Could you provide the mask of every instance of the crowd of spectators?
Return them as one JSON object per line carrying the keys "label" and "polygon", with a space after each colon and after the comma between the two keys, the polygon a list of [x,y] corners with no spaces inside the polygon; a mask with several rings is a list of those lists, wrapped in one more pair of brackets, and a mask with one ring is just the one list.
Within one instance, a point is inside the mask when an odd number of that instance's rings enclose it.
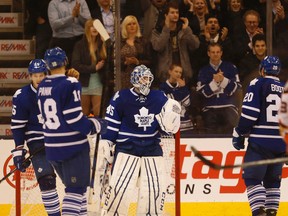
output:
{"label": "crowd of spectators", "polygon": [[[99,96],[94,98],[97,102],[89,102],[82,107],[86,114],[90,111],[100,114],[99,103],[105,108],[106,101],[101,100],[101,96],[108,101],[113,93],[114,68],[113,61],[115,55],[121,55],[121,88],[130,88],[129,76],[133,68],[141,63],[150,68],[155,77],[154,88],[163,88],[163,83],[169,86],[169,94],[184,92],[183,98],[178,95],[181,106],[186,108],[181,118],[188,122],[190,133],[208,133],[231,134],[234,127],[238,120],[243,96],[250,81],[258,76],[258,65],[267,54],[266,39],[266,0],[131,0],[121,1],[121,38],[115,38],[114,16],[110,0],[60,0],[40,1],[26,0],[26,7],[30,14],[34,29],[31,33],[36,36],[36,57],[41,57],[47,46],[51,47],[58,46],[65,50],[69,58],[69,62],[80,72],[80,80],[84,89],[84,94]],[[278,55],[283,63],[287,58],[286,52],[288,45],[287,37],[288,31],[288,3],[284,0],[272,0],[273,34],[273,54]],[[92,21],[98,18],[103,24],[112,39],[107,43],[102,41],[93,28]],[[114,43],[119,39],[121,46],[121,53],[114,53]],[[284,63],[280,77],[284,80],[288,65]],[[173,76],[174,70],[180,71],[181,77]],[[97,93],[90,93],[91,88],[97,88]],[[49,45],[41,42],[45,38],[46,43],[49,39]],[[187,102],[187,90],[189,94],[189,102]],[[43,29],[48,33],[43,35]],[[95,110],[93,103],[97,106]]]}

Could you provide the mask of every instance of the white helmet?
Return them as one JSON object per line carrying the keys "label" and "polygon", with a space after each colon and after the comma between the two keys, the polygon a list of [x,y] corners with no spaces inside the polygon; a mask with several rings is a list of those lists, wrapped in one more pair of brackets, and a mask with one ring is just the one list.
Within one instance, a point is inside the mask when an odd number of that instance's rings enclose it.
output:
{"label": "white helmet", "polygon": [[135,67],[131,74],[130,82],[132,83],[134,87],[139,89],[140,93],[146,96],[148,95],[150,91],[150,87],[154,79],[154,77],[149,68],[148,68],[144,65],[140,65]]}

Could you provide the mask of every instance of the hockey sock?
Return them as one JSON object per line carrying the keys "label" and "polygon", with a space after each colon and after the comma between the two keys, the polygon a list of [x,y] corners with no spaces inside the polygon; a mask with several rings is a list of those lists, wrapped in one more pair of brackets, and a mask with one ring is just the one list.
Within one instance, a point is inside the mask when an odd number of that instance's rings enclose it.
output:
{"label": "hockey sock", "polygon": [[266,196],[265,207],[266,209],[275,210],[277,212],[279,206],[280,198],[280,189],[278,188],[266,188]]}
{"label": "hockey sock", "polygon": [[51,190],[45,191],[41,191],[42,199],[44,205],[47,213],[50,216],[59,216],[61,215],[60,210],[60,204],[58,194],[55,188]]}
{"label": "hockey sock", "polygon": [[87,215],[87,200],[86,193],[84,193],[82,197],[81,209],[80,210],[80,215]]}
{"label": "hockey sock", "polygon": [[264,207],[266,197],[265,192],[265,188],[260,184],[256,185],[255,185],[247,187],[247,193],[248,199],[250,206],[250,207],[252,211],[252,216],[254,216],[258,215],[260,207]]}
{"label": "hockey sock", "polygon": [[66,193],[63,200],[62,209],[62,216],[71,216],[75,215],[76,216],[80,215],[80,213],[82,202],[83,196],[82,194],[72,193],[66,192]]}

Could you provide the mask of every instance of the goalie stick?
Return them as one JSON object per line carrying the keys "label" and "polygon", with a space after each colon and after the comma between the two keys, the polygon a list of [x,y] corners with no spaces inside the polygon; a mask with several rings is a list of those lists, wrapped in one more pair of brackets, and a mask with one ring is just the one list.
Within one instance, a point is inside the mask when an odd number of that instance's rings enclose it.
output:
{"label": "goalie stick", "polygon": [[93,26],[98,32],[104,40],[105,41],[109,40],[110,38],[110,37],[102,23],[101,23],[99,19],[96,19],[95,21],[94,19]]}
{"label": "goalie stick", "polygon": [[[45,148],[45,146],[42,146],[42,147],[38,149],[34,152],[32,153],[23,161],[22,165],[26,165],[24,166],[27,167],[30,165],[31,161],[31,160],[34,156],[35,155],[37,154]],[[0,184],[6,179],[14,173],[17,169],[18,168],[15,168],[12,170],[7,174],[0,180]]]}
{"label": "goalie stick", "polygon": [[217,170],[226,169],[241,168],[245,168],[257,166],[272,164],[279,163],[283,163],[288,162],[288,157],[277,158],[271,159],[260,160],[251,162],[245,162],[241,164],[227,165],[221,165],[214,163],[210,160],[206,159],[195,147],[192,146],[190,147],[195,156],[201,160],[205,165],[207,165],[212,168]]}
{"label": "goalie stick", "polygon": [[[88,198],[88,203],[91,204],[92,204],[92,197],[95,193],[94,189],[94,185],[96,170],[97,155],[98,151],[100,138],[100,134],[98,133],[96,136],[96,138],[94,154],[92,166],[92,171],[91,175],[90,184],[89,183],[90,188]],[[101,23],[99,19],[97,19],[93,21],[93,26],[98,32],[106,43],[110,40],[111,42],[110,37],[102,23]],[[105,96],[104,94],[105,92],[106,86],[104,85],[102,89],[102,93],[100,111],[100,117],[102,117],[103,107],[104,109],[103,104]],[[104,175],[106,175],[107,168],[105,171]],[[102,196],[102,193],[100,193],[100,196]],[[103,187],[103,185],[100,186]],[[102,187],[101,190],[102,192]]]}
{"label": "goalie stick", "polygon": [[[92,204],[93,195],[95,194],[99,195],[96,193],[95,192],[94,184],[96,173],[97,163],[99,143],[100,139],[101,139],[100,134],[101,133],[97,133],[95,143],[95,147],[94,152],[93,161],[91,169],[91,177],[89,187],[88,200],[88,204]],[[106,86],[104,85],[102,89],[102,93],[100,109],[100,117],[102,117],[103,109],[104,109],[103,104],[105,96],[105,94],[104,96]],[[103,181],[104,181],[104,177],[106,174],[108,165],[105,165],[105,169],[103,177]],[[103,188],[104,184],[100,184],[101,189],[99,190],[103,191],[102,186]],[[102,192],[99,192],[100,199],[101,201]],[[97,210],[99,209],[97,205]]]}

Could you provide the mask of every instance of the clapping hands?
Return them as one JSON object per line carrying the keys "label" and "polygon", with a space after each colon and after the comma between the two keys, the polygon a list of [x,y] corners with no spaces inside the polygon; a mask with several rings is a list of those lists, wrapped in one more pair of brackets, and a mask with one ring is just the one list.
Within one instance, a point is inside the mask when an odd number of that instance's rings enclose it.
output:
{"label": "clapping hands", "polygon": [[223,81],[224,77],[224,73],[219,69],[219,72],[215,74],[213,74],[213,78],[215,82],[219,83]]}
{"label": "clapping hands", "polygon": [[80,12],[80,6],[81,6],[79,2],[77,0],[76,3],[72,11],[72,17],[74,18],[79,16]]}

